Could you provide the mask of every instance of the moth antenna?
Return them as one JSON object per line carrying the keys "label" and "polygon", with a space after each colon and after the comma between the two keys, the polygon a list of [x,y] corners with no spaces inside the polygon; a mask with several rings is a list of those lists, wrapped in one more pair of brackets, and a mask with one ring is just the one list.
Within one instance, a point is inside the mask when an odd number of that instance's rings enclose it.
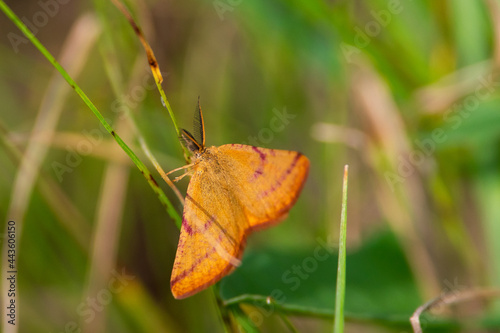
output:
{"label": "moth antenna", "polygon": [[186,130],[182,129],[181,130],[181,139],[183,140],[184,144],[188,150],[192,153],[197,152],[199,152],[203,150],[204,146],[200,144],[192,134]]}
{"label": "moth antenna", "polygon": [[193,123],[197,141],[203,146],[201,147],[205,147],[205,132],[204,121],[201,108],[200,100],[200,96],[198,96],[198,100],[197,107],[195,111]]}

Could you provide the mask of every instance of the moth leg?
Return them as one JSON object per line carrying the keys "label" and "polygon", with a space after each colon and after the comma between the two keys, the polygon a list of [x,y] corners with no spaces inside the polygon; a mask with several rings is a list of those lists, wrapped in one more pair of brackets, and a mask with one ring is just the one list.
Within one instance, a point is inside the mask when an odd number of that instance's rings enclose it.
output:
{"label": "moth leg", "polygon": [[179,176],[173,179],[175,180],[172,181],[176,182],[180,181],[183,178],[188,175],[192,175],[192,171],[186,171],[185,173],[180,176]]}
{"label": "moth leg", "polygon": [[[165,176],[167,176],[171,174],[172,173],[176,172],[180,170],[186,169],[191,167],[195,164],[193,163],[186,165],[172,170],[166,173]],[[185,172],[184,176],[186,174]]]}

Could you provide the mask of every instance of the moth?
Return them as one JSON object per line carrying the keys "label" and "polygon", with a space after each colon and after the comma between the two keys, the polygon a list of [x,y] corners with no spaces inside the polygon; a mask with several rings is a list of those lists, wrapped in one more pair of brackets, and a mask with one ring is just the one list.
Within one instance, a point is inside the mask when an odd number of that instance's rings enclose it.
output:
{"label": "moth", "polygon": [[191,154],[191,162],[188,166],[191,177],[188,187],[184,207],[181,231],[170,283],[173,296],[178,299],[186,298],[212,285],[228,274],[239,264],[247,238],[253,231],[271,226],[285,219],[298,197],[307,177],[309,169],[309,159],[300,153],[293,151],[269,149],[239,144],[205,147],[205,132],[202,111],[198,101],[197,115],[199,131],[196,138],[186,130],[181,130],[181,138]]}

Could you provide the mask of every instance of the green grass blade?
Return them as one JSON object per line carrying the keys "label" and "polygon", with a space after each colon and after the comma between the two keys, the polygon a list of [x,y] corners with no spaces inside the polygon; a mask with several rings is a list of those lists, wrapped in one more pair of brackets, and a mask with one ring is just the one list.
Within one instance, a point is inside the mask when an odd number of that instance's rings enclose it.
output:
{"label": "green grass blade", "polygon": [[335,309],[334,326],[334,333],[342,333],[344,330],[344,309],[345,291],[346,269],[346,218],[347,200],[348,178],[348,166],[346,165],[344,169],[344,177],[342,199],[341,219],[340,224],[339,246],[338,269],[336,291]]}
{"label": "green grass blade", "polygon": [[52,55],[40,42],[26,26],[2,0],[0,0],[0,8],[7,16],[21,31],[30,41],[47,59],[60,73],[63,77],[92,111],[107,131],[113,136],[116,141],[132,160],[139,169],[146,179],[155,193],[156,193],[160,201],[165,207],[168,213],[175,221],[178,227],[180,228],[181,222],[180,216],[157,183],[148,169],[139,159],[114,130],[82,90]]}

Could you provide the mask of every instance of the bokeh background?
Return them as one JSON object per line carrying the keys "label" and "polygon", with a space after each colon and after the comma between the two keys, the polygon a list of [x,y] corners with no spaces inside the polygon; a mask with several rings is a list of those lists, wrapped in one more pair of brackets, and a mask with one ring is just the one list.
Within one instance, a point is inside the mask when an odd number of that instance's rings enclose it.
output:
{"label": "bokeh background", "polygon": [[[0,21],[0,211],[2,219],[2,311],[5,307],[5,236],[8,220],[17,222],[18,277],[18,326],[3,325],[4,332],[222,332],[221,311],[241,331],[280,331],[327,332],[332,328],[343,166],[350,165],[346,305],[347,332],[410,332],[409,318],[418,305],[444,294],[456,300],[453,306],[440,305],[421,319],[425,332],[500,331],[499,308],[494,294],[500,283],[500,110],[498,69],[500,65],[500,1],[434,0],[307,1],[265,0],[164,1],[146,0],[126,2],[153,48],[165,80],[163,86],[181,127],[191,130],[198,95],[204,112],[207,144],[246,143],[265,147],[302,151],[311,161],[310,174],[302,195],[284,223],[250,237],[242,266],[217,286],[180,302],[171,297],[169,282],[179,231],[142,175],[68,84],[2,13]],[[121,13],[108,1],[55,0],[11,1],[6,2],[72,76],[113,127],[161,182],[136,138],[142,136],[165,171],[185,164],[172,123],[154,86],[142,46]],[[180,214],[183,208],[166,184],[160,185]],[[184,194],[188,179],[177,184]],[[272,295],[271,305],[263,300]]]}

